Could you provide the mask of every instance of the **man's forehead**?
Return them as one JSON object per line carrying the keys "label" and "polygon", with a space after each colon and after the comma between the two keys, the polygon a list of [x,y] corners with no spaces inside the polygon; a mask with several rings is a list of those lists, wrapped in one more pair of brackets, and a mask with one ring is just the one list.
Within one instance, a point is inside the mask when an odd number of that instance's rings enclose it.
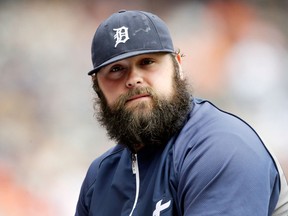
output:
{"label": "man's forehead", "polygon": [[131,61],[135,61],[147,58],[160,58],[166,55],[170,55],[168,53],[164,53],[158,52],[160,53],[148,53],[137,55],[130,57],[125,58],[118,61],[113,62],[107,65],[102,67],[99,71],[100,71],[104,68],[106,68],[116,64],[119,64]]}

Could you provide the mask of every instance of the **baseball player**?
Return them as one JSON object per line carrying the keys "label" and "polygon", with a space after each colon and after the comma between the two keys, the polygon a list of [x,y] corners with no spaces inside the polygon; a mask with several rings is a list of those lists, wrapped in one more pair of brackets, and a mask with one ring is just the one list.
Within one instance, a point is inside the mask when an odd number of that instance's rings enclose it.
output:
{"label": "baseball player", "polygon": [[282,171],[255,131],[245,122],[235,115],[222,111],[209,101],[193,97],[181,68],[181,54],[175,51],[167,26],[158,16],[144,11],[123,11],[113,14],[99,25],[95,33],[92,44],[92,54],[93,68],[88,74],[92,77],[93,87],[97,95],[96,105],[97,119],[105,127],[110,138],[116,141],[117,145],[93,161],[83,182],[75,215],[80,216],[137,216],[254,216],[288,215],[287,184]]}

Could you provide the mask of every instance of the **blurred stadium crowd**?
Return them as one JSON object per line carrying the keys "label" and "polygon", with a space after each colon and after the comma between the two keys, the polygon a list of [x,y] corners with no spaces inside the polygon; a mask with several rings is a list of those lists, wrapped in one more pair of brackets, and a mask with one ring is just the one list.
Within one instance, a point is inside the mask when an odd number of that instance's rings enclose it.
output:
{"label": "blurred stadium crowd", "polygon": [[38,216],[73,215],[81,184],[87,169],[92,160],[114,144],[106,138],[104,129],[99,126],[94,116],[93,103],[94,96],[87,73],[92,67],[90,59],[90,45],[96,26],[108,15],[121,9],[134,9],[147,10],[158,14],[169,25],[176,45],[184,55],[183,67],[192,84],[195,96],[209,99],[222,108],[237,114],[250,123],[278,157],[287,175],[288,175],[288,50],[288,31],[287,14],[288,4],[283,1],[215,1],[154,1],[150,0],[136,1],[129,0],[117,1],[92,0],[78,1],[55,1],[12,0],[0,2],[0,216]]}

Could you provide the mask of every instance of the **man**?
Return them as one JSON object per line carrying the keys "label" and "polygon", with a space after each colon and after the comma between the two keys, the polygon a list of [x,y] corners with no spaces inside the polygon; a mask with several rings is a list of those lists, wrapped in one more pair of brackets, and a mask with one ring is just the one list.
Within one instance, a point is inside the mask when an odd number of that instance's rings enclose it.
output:
{"label": "man", "polygon": [[88,73],[92,76],[94,89],[98,96],[96,100],[97,116],[99,121],[107,130],[109,136],[116,141],[117,145],[95,160],[91,165],[82,186],[75,216],[93,215],[102,216],[128,215],[157,216],[203,215],[256,216],[273,215],[280,195],[280,176],[273,160],[255,131],[241,119],[218,109],[208,101],[193,98],[182,72],[180,54],[175,52],[169,32],[164,22],[158,16],[142,11],[121,11],[112,15],[99,26],[93,39],[92,52],[93,70]]}

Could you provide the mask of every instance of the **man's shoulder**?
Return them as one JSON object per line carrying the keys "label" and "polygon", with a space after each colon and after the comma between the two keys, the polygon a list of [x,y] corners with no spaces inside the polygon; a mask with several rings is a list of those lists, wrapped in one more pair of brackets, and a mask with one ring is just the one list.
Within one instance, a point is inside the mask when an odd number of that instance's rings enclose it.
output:
{"label": "man's shoulder", "polygon": [[207,100],[197,98],[193,100],[193,108],[191,111],[187,121],[182,130],[182,134],[189,133],[193,132],[193,137],[197,139],[197,135],[204,137],[212,134],[215,135],[219,133],[239,133],[242,135],[246,133],[250,133],[254,136],[257,135],[259,139],[259,137],[254,129],[244,120],[240,117],[230,112],[224,110],[215,105],[211,102]]}
{"label": "man's shoulder", "polygon": [[180,167],[188,155],[192,155],[192,158],[197,157],[197,153],[202,156],[211,153],[215,159],[222,159],[234,153],[237,148],[237,154],[243,154],[254,151],[259,152],[265,151],[264,146],[260,138],[253,128],[243,120],[237,116],[222,110],[217,107],[208,100],[194,99],[193,102],[193,108],[186,123],[175,140],[174,147],[174,159]]}

